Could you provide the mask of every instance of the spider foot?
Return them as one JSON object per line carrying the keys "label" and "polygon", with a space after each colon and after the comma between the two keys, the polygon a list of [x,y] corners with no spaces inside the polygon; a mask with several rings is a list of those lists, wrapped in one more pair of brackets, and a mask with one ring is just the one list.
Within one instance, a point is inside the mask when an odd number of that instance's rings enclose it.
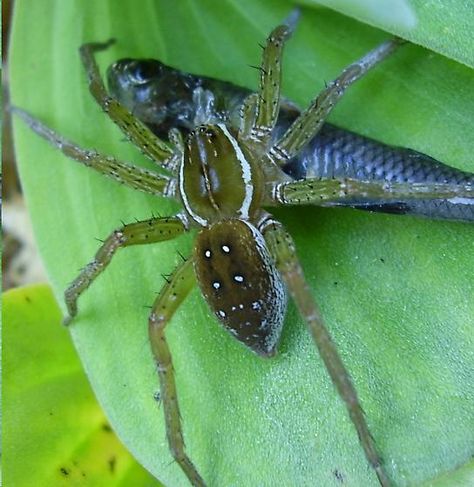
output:
{"label": "spider foot", "polygon": [[115,38],[111,38],[104,42],[93,42],[85,44],[80,48],[82,48],[86,47],[92,51],[92,52],[96,52],[108,49],[108,48],[114,44],[115,44],[116,40]]}

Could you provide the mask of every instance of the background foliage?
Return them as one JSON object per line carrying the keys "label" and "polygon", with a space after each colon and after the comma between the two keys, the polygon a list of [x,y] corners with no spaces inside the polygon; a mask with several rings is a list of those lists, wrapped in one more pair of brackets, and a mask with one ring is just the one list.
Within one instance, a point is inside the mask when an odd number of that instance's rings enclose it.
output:
{"label": "background foliage", "polygon": [[60,326],[61,314],[48,285],[36,285],[6,292],[3,298],[3,366],[6,371],[2,388],[4,400],[2,412],[3,432],[3,468],[2,477],[4,485],[19,486],[57,487],[76,486],[99,487],[105,485],[112,487],[160,487],[159,482],[137,463],[115,436],[94,396],[66,330]]}
{"label": "background foliage", "polygon": [[[473,226],[318,208],[298,208],[274,212],[293,234],[308,280],[357,388],[373,434],[397,485],[416,484],[453,470],[471,457],[473,441],[472,389],[474,304]],[[346,413],[292,304],[289,308],[279,356],[266,361],[254,356],[223,332],[195,290],[167,330],[176,370],[187,448],[209,485],[273,485],[276,478],[283,485],[337,485],[340,474],[348,485],[376,485]],[[105,0],[45,0],[41,2],[17,2],[11,50],[12,100],[79,144],[151,167],[97,108],[88,92],[76,49],[83,43],[115,37],[119,42],[99,58],[103,68],[118,57],[155,57],[182,69],[256,87],[257,73],[246,66],[259,64],[259,42],[290,12],[287,1],[157,1]],[[112,425],[137,459],[167,485],[185,485],[185,479],[168,454],[162,415],[152,395],[159,389],[147,340],[147,308],[162,284],[161,273],[169,273],[178,262],[177,251],[188,255],[193,239],[189,236],[168,243],[118,252],[111,267],[80,300],[80,313],[70,332],[95,392]],[[473,69],[414,45],[406,46],[352,89],[331,117],[335,123],[386,142],[413,147],[457,167],[473,171]],[[16,134],[17,152],[23,184],[41,250],[57,300],[80,267],[90,261],[101,239],[124,221],[148,218],[153,210],[165,215],[176,212],[176,205],[125,189],[71,162],[18,123]],[[284,94],[303,105],[347,64],[387,37],[384,33],[329,10],[308,8],[286,51]],[[446,37],[445,45],[470,46],[473,42],[462,28],[463,12],[453,5],[453,37]],[[421,25],[433,33],[439,24],[427,14]],[[409,38],[430,46],[430,39],[416,29]]]}

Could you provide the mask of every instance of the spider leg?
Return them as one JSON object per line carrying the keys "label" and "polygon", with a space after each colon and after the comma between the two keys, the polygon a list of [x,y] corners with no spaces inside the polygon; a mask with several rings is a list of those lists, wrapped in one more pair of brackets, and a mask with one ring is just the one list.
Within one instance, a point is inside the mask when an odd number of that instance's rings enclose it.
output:
{"label": "spider leg", "polygon": [[64,324],[67,325],[77,313],[77,301],[79,297],[92,283],[107,266],[110,262],[117,249],[127,246],[154,243],[172,239],[185,232],[186,228],[179,216],[170,218],[154,218],[125,225],[111,233],[97,252],[93,261],[86,265],[79,275],[65,291],[65,300],[68,312],[68,316],[64,320]]}
{"label": "spider leg", "polygon": [[171,277],[169,282],[165,284],[153,305],[149,320],[149,334],[152,350],[157,366],[160,382],[161,391],[160,395],[164,410],[167,437],[171,453],[189,479],[193,486],[204,487],[205,483],[197,471],[195,466],[186,454],[183,436],[173,368],[170,350],[166,341],[164,330],[176,310],[186,297],[195,284],[195,277],[192,259],[188,259],[177,267]]}
{"label": "spider leg", "polygon": [[114,157],[102,155],[92,150],[83,149],[60,135],[24,110],[12,106],[11,111],[16,114],[37,134],[46,140],[54,147],[58,149],[68,157],[109,177],[128,187],[156,195],[173,196],[172,192],[173,184],[171,184],[174,180],[168,176],[155,173],[131,164],[117,160]]}
{"label": "spider leg", "polygon": [[285,42],[290,36],[292,31],[288,26],[283,24],[275,28],[270,34],[263,52],[262,61],[260,69],[260,88],[256,108],[256,119],[252,131],[254,136],[266,136],[272,130],[275,125],[279,110],[281,83],[281,64],[283,49]]}
{"label": "spider leg", "polygon": [[454,184],[450,183],[422,182],[410,183],[402,182],[368,181],[347,178],[343,179],[309,179],[273,184],[267,197],[271,202],[284,205],[310,204],[322,206],[336,206],[341,203],[347,205],[352,202],[362,204],[374,204],[384,202],[402,202],[408,200],[420,199],[424,200],[433,199],[446,199],[459,198],[468,201],[474,199],[474,185],[467,183]]}
{"label": "spider leg", "polygon": [[383,43],[356,62],[350,65],[313,100],[310,105],[293,123],[276,144],[270,150],[269,154],[274,162],[281,166],[294,156],[315,136],[330,113],[349,86],[364,76],[367,72],[394,52],[404,41],[398,38],[394,38]]}
{"label": "spider leg", "polygon": [[255,123],[256,111],[256,107],[259,95],[258,93],[252,93],[246,97],[240,109],[240,123],[238,135],[239,140],[244,140],[248,141],[251,140],[252,133]]}
{"label": "spider leg", "polygon": [[248,100],[242,112],[243,120],[239,135],[262,144],[266,145],[270,139],[271,133],[277,121],[280,104],[281,76],[281,62],[284,45],[295,29],[299,16],[299,10],[295,9],[284,22],[271,32],[264,47],[260,69],[260,89],[256,100],[254,94],[250,95]]}
{"label": "spider leg", "polygon": [[113,41],[109,41],[104,43],[89,43],[81,46],[80,51],[82,62],[88,76],[89,88],[91,93],[107,115],[115,122],[130,141],[134,143],[144,154],[164,168],[168,168],[173,158],[174,153],[172,149],[151,132],[148,128],[128,111],[125,107],[112,97],[107,92],[100,74],[94,55],[97,52],[108,48]]}
{"label": "spider leg", "polygon": [[307,325],[333,383],[346,406],[351,420],[356,428],[360,442],[364,450],[367,460],[374,469],[382,486],[389,486],[390,482],[383,466],[381,458],[377,452],[373,438],[369,430],[355,389],[349,375],[323,322],[319,308],[313,299],[311,292],[304,277],[302,269],[296,254],[294,242],[289,234],[284,229],[280,223],[270,219],[264,223],[265,227],[262,232],[269,249],[288,289]]}

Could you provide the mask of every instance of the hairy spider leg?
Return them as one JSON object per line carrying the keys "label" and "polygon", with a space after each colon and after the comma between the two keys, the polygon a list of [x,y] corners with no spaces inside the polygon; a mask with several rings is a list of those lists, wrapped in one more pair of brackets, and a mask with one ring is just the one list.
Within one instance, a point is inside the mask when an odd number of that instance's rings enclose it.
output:
{"label": "hairy spider leg", "polygon": [[341,359],[327,329],[324,324],[319,308],[314,300],[310,289],[305,279],[302,268],[297,257],[294,243],[291,237],[279,222],[271,219],[265,223],[262,233],[277,267],[290,293],[307,325],[333,383],[346,406],[351,420],[356,429],[367,460],[374,469],[381,485],[385,487],[389,486],[390,482],[386,473],[365,419],[356,391],[351,381],[350,376]]}
{"label": "hairy spider leg", "polygon": [[185,448],[181,424],[181,419],[178,402],[171,355],[164,333],[166,325],[170,322],[175,312],[194,286],[196,282],[192,259],[188,259],[176,268],[169,281],[164,285],[154,303],[149,318],[149,335],[153,354],[156,362],[160,383],[160,392],[164,410],[166,431],[169,446],[172,454],[194,487],[205,487],[205,483],[192,462],[185,452]]}
{"label": "hairy spider leg", "polygon": [[352,201],[363,204],[365,202],[372,205],[378,201],[383,202],[391,201],[395,202],[418,199],[426,200],[431,199],[445,199],[458,198],[468,200],[474,198],[474,186],[468,182],[459,184],[449,183],[426,182],[412,183],[376,181],[361,181],[348,178],[342,179],[319,179],[315,178],[275,184],[267,197],[274,201],[283,205],[291,205],[308,204],[322,206],[335,206]]}
{"label": "hairy spider leg", "polygon": [[37,134],[46,140],[54,147],[58,149],[69,158],[74,160],[101,173],[130,188],[157,195],[166,196],[170,197],[174,196],[172,189],[175,185],[171,184],[175,180],[168,176],[156,173],[122,161],[110,156],[103,155],[95,151],[82,148],[63,137],[22,109],[12,106],[11,111],[17,115]]}
{"label": "hairy spider leg", "polygon": [[107,49],[113,42],[113,40],[103,43],[90,43],[82,45],[80,49],[80,56],[88,77],[89,89],[94,98],[104,111],[119,127],[128,139],[133,143],[147,156],[162,167],[173,172],[175,169],[174,159],[175,153],[169,146],[152,133],[150,129],[130,113],[125,107],[107,93],[94,56],[96,52]]}
{"label": "hairy spider leg", "polygon": [[183,137],[179,129],[175,128],[171,128],[168,134],[170,142],[182,153],[185,149],[185,145]]}
{"label": "hairy spider leg", "polygon": [[126,225],[112,232],[97,252],[93,261],[86,265],[79,275],[65,291],[65,300],[68,312],[68,316],[64,320],[65,325],[69,324],[72,319],[77,313],[77,301],[79,297],[108,265],[117,249],[133,245],[137,245],[161,242],[175,238],[185,232],[186,228],[179,216],[170,218],[154,218]]}
{"label": "hairy spider leg", "polygon": [[255,144],[265,149],[271,137],[271,133],[276,124],[280,107],[281,73],[281,61],[285,42],[292,36],[299,19],[300,11],[297,7],[290,14],[285,21],[274,29],[267,38],[263,51],[260,69],[260,88],[258,93],[252,93],[245,99],[240,112],[241,123],[239,129],[239,139]]}
{"label": "hairy spider leg", "polygon": [[332,110],[343,95],[347,88],[362,77],[371,69],[393,53],[404,41],[398,38],[394,38],[383,43],[371,51],[359,60],[345,68],[341,74],[334,80],[312,101],[310,105],[293,123],[277,143],[272,146],[269,153],[272,160],[280,166],[284,165],[288,160],[297,155],[300,150],[316,135]]}
{"label": "hairy spider leg", "polygon": [[245,98],[240,109],[239,116],[240,114],[240,121],[238,135],[238,141],[244,141],[248,143],[252,143],[253,142],[259,144],[260,140],[254,138],[253,134],[253,130],[255,123],[257,106],[259,94],[257,93],[252,93]]}
{"label": "hairy spider leg", "polygon": [[284,45],[291,35],[293,31],[290,26],[284,24],[275,28],[270,34],[264,48],[260,70],[260,90],[257,98],[255,119],[251,131],[251,138],[266,143],[268,143],[277,120],[280,106],[281,74],[281,63]]}

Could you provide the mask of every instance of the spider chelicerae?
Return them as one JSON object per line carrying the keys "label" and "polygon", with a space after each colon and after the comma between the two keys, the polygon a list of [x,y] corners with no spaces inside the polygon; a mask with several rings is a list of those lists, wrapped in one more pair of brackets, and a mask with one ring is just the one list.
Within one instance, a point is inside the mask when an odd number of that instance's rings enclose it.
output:
{"label": "spider chelicerae", "polygon": [[242,108],[241,124],[238,132],[231,131],[214,111],[212,93],[197,89],[194,95],[201,107],[195,129],[185,141],[176,130],[170,133],[172,148],[158,139],[105,91],[94,57],[94,52],[107,48],[109,43],[86,44],[81,49],[81,56],[88,75],[91,93],[109,116],[144,153],[159,164],[166,174],[151,172],[79,147],[66,140],[20,109],[14,109],[32,129],[68,156],[132,188],[156,195],[178,199],[185,209],[173,217],[151,219],[124,226],[110,235],[91,262],[66,291],[67,323],[77,312],[76,300],[108,264],[117,249],[128,246],[169,240],[191,229],[199,229],[193,254],[179,265],[155,301],[149,320],[150,340],[158,369],[169,444],[173,455],[193,485],[204,485],[204,481],[185,451],[171,356],[165,337],[165,328],[174,313],[196,282],[220,322],[238,339],[262,357],[275,354],[283,323],[287,289],[305,320],[331,377],[348,410],[368,460],[383,486],[391,484],[368,428],[354,388],[324,325],[318,308],[306,284],[292,239],[264,207],[305,204],[330,205],[357,197],[370,199],[383,196],[384,200],[407,198],[443,198],[468,197],[471,189],[431,183],[405,184],[357,181],[349,179],[309,179],[294,181],[279,169],[304,147],[316,133],[346,88],[396,49],[400,42],[396,39],[383,44],[349,67],[320,94],[276,143],[271,143],[271,134],[277,119],[280,97],[280,62],[284,43],[294,28],[296,18],[292,16],[270,34],[263,52],[260,92],[248,97]]}

